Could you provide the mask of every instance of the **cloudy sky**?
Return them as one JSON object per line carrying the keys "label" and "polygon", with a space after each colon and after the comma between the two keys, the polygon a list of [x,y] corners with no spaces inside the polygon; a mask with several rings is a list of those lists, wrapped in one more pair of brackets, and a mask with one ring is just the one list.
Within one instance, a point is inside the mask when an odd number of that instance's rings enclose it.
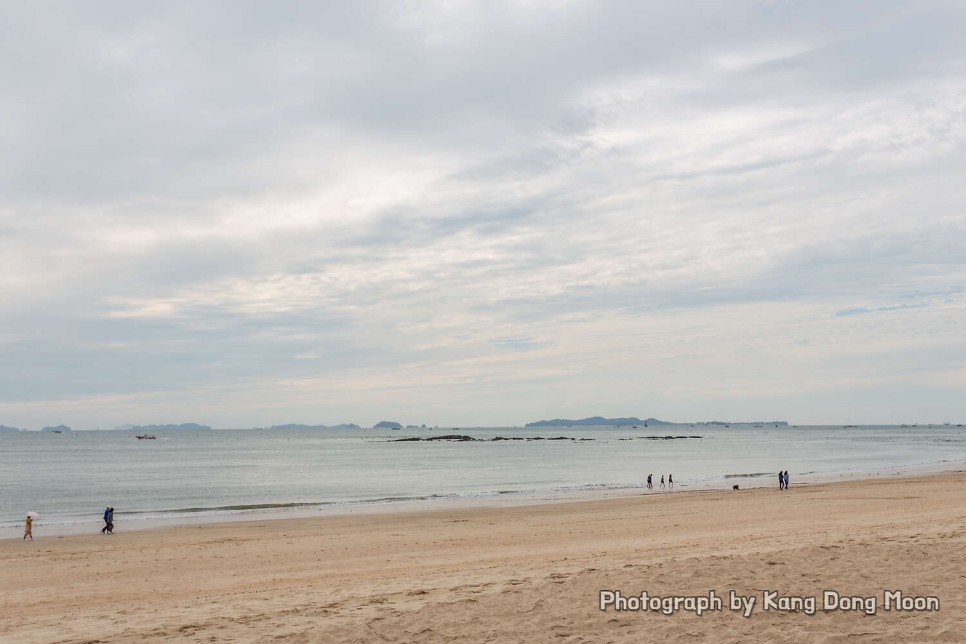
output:
{"label": "cloudy sky", "polygon": [[674,420],[785,419],[795,423],[966,422],[966,7],[958,1],[783,2],[426,1],[422,2],[0,2],[0,423],[33,429],[62,422],[83,430],[129,423],[199,422],[219,427],[391,420],[442,425],[506,425],[553,417],[649,415]]}

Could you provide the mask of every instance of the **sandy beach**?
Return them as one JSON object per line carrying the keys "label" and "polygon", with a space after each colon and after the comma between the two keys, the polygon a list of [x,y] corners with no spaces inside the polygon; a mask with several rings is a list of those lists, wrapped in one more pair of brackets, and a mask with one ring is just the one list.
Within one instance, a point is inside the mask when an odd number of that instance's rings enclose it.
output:
{"label": "sandy beach", "polygon": [[[547,642],[734,641],[887,642],[966,641],[966,473],[913,478],[893,478],[777,489],[639,495],[634,497],[501,508],[479,508],[190,526],[126,533],[120,523],[116,535],[47,537],[37,528],[35,542],[0,541],[0,642],[270,641],[295,642]],[[718,596],[724,604],[698,615],[681,601],[674,615],[656,611],[599,609],[601,590],[618,591],[625,597]],[[912,597],[938,597],[938,611],[923,598],[920,610],[901,610],[884,605],[886,591],[898,591],[912,605]],[[846,610],[824,610],[825,591],[870,599]],[[730,592],[756,601],[748,617],[729,607]],[[802,597],[798,610],[782,610],[790,597]],[[807,611],[809,596],[818,606]]]}

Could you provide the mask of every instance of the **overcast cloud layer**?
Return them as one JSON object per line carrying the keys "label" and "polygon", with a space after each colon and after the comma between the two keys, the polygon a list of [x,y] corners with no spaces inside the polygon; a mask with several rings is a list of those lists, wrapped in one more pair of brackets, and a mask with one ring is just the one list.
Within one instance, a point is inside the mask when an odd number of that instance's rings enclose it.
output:
{"label": "overcast cloud layer", "polygon": [[83,430],[129,423],[199,422],[228,428],[292,422],[369,424],[387,418],[405,423],[495,425],[597,414],[691,420],[780,418],[796,423],[965,422],[966,414],[966,8],[959,2],[517,2],[2,2],[0,51],[0,424],[34,428],[63,422]]}

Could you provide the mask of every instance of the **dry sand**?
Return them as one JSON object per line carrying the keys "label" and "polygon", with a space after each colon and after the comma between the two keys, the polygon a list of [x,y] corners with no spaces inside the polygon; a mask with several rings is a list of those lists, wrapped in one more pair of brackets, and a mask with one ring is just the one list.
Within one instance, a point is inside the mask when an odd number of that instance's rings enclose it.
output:
{"label": "dry sand", "polygon": [[[0,542],[0,642],[138,642],[143,641],[238,642],[657,642],[702,641],[889,642],[966,641],[966,474],[921,477],[750,491],[664,494],[521,507],[472,509],[191,526],[130,533],[102,536],[39,537],[32,544],[13,540]],[[728,609],[698,615],[599,611],[599,593],[603,588],[662,596],[736,592],[758,597],[754,612],[748,619]],[[760,609],[763,590],[819,598],[817,615]],[[940,598],[940,611],[886,612],[881,605],[885,589]],[[878,614],[821,610],[823,590],[877,598]]]}

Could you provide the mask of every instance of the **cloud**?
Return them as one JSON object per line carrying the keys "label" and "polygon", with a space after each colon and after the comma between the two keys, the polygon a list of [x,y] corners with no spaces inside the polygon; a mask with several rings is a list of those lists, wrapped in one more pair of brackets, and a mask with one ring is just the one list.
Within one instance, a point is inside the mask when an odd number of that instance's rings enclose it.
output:
{"label": "cloud", "polygon": [[883,306],[871,308],[866,308],[862,307],[849,309],[844,309],[836,312],[835,315],[839,317],[844,317],[854,315],[898,311],[915,308],[923,308],[926,304],[900,304],[902,305]]}
{"label": "cloud", "polygon": [[[176,403],[200,423],[258,425],[294,421],[372,422],[402,406],[428,423],[514,424],[545,416],[607,414],[690,418],[775,416],[806,423],[858,412],[841,401],[816,409],[813,397],[840,390],[890,392],[908,384],[910,415],[929,407],[940,389],[962,381],[954,365],[966,357],[954,320],[962,314],[966,223],[962,182],[966,136],[966,52],[957,35],[966,14],[953,3],[841,3],[833,7],[781,3],[481,2],[125,5],[12,5],[0,30],[0,258],[0,310],[6,323],[0,343],[0,423],[46,425],[48,409],[76,410],[78,426],[152,421],[163,405]],[[883,420],[870,393],[860,412],[869,421]]]}

